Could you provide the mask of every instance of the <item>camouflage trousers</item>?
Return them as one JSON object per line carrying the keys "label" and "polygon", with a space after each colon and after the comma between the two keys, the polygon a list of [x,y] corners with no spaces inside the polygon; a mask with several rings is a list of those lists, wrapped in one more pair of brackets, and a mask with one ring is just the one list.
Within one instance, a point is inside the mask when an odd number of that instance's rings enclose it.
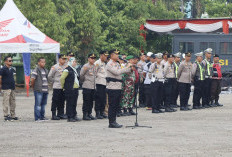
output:
{"label": "camouflage trousers", "polygon": [[10,89],[8,90],[2,90],[3,100],[3,110],[4,116],[8,116],[9,115],[8,112],[8,106],[10,109],[10,115],[13,119],[15,116],[15,110],[16,106],[15,99],[15,91]]}

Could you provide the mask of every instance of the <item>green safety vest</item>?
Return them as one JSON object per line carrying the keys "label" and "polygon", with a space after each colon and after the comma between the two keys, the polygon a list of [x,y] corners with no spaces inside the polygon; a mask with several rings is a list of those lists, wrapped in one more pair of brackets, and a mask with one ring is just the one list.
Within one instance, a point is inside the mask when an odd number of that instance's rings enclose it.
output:
{"label": "green safety vest", "polygon": [[196,61],[196,62],[198,65],[200,70],[200,80],[204,80],[203,75],[204,70],[200,64],[199,64],[200,63]]}
{"label": "green safety vest", "polygon": [[174,62],[175,68],[175,73],[177,79],[178,72],[178,68],[179,68],[177,64]]}
{"label": "green safety vest", "polygon": [[211,65],[209,61],[206,60],[208,59],[205,59],[207,66],[207,72],[209,77],[211,75],[210,68],[211,66],[212,68],[212,63]]}

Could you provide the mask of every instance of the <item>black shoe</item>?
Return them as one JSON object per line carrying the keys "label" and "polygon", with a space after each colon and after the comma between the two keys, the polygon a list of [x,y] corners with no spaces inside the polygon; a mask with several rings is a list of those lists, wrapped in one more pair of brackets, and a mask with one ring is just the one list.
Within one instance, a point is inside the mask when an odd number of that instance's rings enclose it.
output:
{"label": "black shoe", "polygon": [[99,119],[105,119],[99,114],[101,113],[97,111],[96,114],[96,118]]}
{"label": "black shoe", "polygon": [[193,109],[200,109],[199,106],[193,106]]}
{"label": "black shoe", "polygon": [[174,112],[178,111],[177,110],[173,108],[169,108]]}
{"label": "black shoe", "polygon": [[219,107],[220,107],[224,106],[217,101],[215,101],[215,105]]}
{"label": "black shoe", "polygon": [[130,116],[131,115],[127,110],[125,107],[123,110],[123,116]]}
{"label": "black shoe", "polygon": [[132,115],[136,115],[136,113],[131,109],[133,108],[129,108],[129,113]]}
{"label": "black shoe", "polygon": [[109,128],[120,128],[124,125],[120,125],[116,122],[111,123],[109,124]]}
{"label": "black shoe", "polygon": [[117,117],[119,117],[123,116],[122,113],[117,113]]}
{"label": "black shoe", "polygon": [[154,110],[153,108],[152,113],[160,113],[159,110],[155,109]]}
{"label": "black shoe", "polygon": [[88,120],[88,121],[92,119],[85,113],[83,113],[83,120]]}
{"label": "black shoe", "polygon": [[175,111],[170,108],[166,108],[165,111],[166,112],[173,112]]}
{"label": "black shoe", "polygon": [[205,107],[203,106],[199,106],[199,109],[205,109]]}
{"label": "black shoe", "polygon": [[211,108],[209,107],[211,106],[207,105],[202,106],[205,108]]}
{"label": "black shoe", "polygon": [[59,119],[68,119],[67,115],[65,114],[61,115],[59,115],[57,116],[61,118]]}
{"label": "black shoe", "polygon": [[103,112],[101,112],[100,115],[104,118],[108,118],[108,116]]}
{"label": "black shoe", "polygon": [[76,115],[74,119],[77,121],[81,121],[81,119],[77,116]]}
{"label": "black shoe", "polygon": [[165,112],[160,109],[158,109],[159,113],[163,113]]}
{"label": "black shoe", "polygon": [[185,107],[180,107],[181,112],[182,111],[185,111]]}
{"label": "black shoe", "polygon": [[175,104],[171,105],[170,104],[171,108],[177,108],[179,107]]}
{"label": "black shoe", "polygon": [[60,120],[60,117],[53,115],[52,118],[52,120]]}
{"label": "black shoe", "polygon": [[76,119],[74,118],[68,118],[67,122],[76,122]]}
{"label": "black shoe", "polygon": [[15,118],[11,117],[12,120],[19,120],[19,118],[17,117],[13,117]]}
{"label": "black shoe", "polygon": [[95,116],[94,118],[90,113],[88,116],[91,120],[96,120]]}
{"label": "black shoe", "polygon": [[12,118],[8,115],[9,116],[4,116],[4,120],[7,121],[13,121]]}
{"label": "black shoe", "polygon": [[185,107],[185,110],[188,111],[193,110],[191,108],[187,107]]}

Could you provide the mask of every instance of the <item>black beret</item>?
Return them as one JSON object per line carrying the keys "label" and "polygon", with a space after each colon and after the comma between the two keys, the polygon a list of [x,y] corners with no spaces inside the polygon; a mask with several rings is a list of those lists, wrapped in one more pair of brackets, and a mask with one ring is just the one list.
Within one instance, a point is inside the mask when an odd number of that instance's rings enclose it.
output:
{"label": "black beret", "polygon": [[220,57],[218,56],[220,55],[216,54],[212,57]]}
{"label": "black beret", "polygon": [[152,53],[151,58],[155,59],[157,57],[155,56],[157,55],[153,54]]}
{"label": "black beret", "polygon": [[171,58],[175,56],[171,54],[167,54],[167,58]]}

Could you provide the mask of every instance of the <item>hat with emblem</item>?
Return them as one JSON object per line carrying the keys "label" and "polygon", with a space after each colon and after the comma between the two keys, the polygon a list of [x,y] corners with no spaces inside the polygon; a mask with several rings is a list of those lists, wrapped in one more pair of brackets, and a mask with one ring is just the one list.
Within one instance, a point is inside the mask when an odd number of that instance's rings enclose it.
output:
{"label": "hat with emblem", "polygon": [[181,58],[181,54],[182,55],[179,51],[178,53],[175,53],[174,56],[180,58]]}
{"label": "hat with emblem", "polygon": [[116,49],[111,50],[109,51],[109,55],[113,54],[113,53],[117,54],[121,54],[119,53],[121,52]]}
{"label": "hat with emblem", "polygon": [[168,53],[167,58],[173,58],[175,56],[173,54],[169,54]]}
{"label": "hat with emblem", "polygon": [[90,53],[88,56],[88,58],[96,58],[96,55],[94,53]]}
{"label": "hat with emblem", "polygon": [[213,52],[212,48],[208,48],[203,52],[207,53],[212,54],[212,50]]}
{"label": "hat with emblem", "polygon": [[168,55],[169,54],[166,50],[165,52],[164,50],[163,55]]}
{"label": "hat with emblem", "polygon": [[220,57],[218,56],[220,55],[216,54],[212,57]]}
{"label": "hat with emblem", "polygon": [[109,52],[106,50],[104,50],[99,53],[102,54],[103,54],[107,56],[109,55]]}
{"label": "hat with emblem", "polygon": [[163,54],[162,53],[158,53],[154,55],[159,59],[162,59]]}
{"label": "hat with emblem", "polygon": [[63,54],[59,54],[58,56],[59,60],[60,58],[65,59],[67,59],[67,56]]}
{"label": "hat with emblem", "polygon": [[190,52],[186,52],[185,55],[185,56],[190,57],[191,57],[191,53]]}
{"label": "hat with emblem", "polygon": [[68,51],[67,56],[75,56],[74,53],[70,52],[69,53]]}
{"label": "hat with emblem", "polygon": [[198,52],[200,53],[196,53],[195,56],[198,57],[203,57],[203,52]]}

